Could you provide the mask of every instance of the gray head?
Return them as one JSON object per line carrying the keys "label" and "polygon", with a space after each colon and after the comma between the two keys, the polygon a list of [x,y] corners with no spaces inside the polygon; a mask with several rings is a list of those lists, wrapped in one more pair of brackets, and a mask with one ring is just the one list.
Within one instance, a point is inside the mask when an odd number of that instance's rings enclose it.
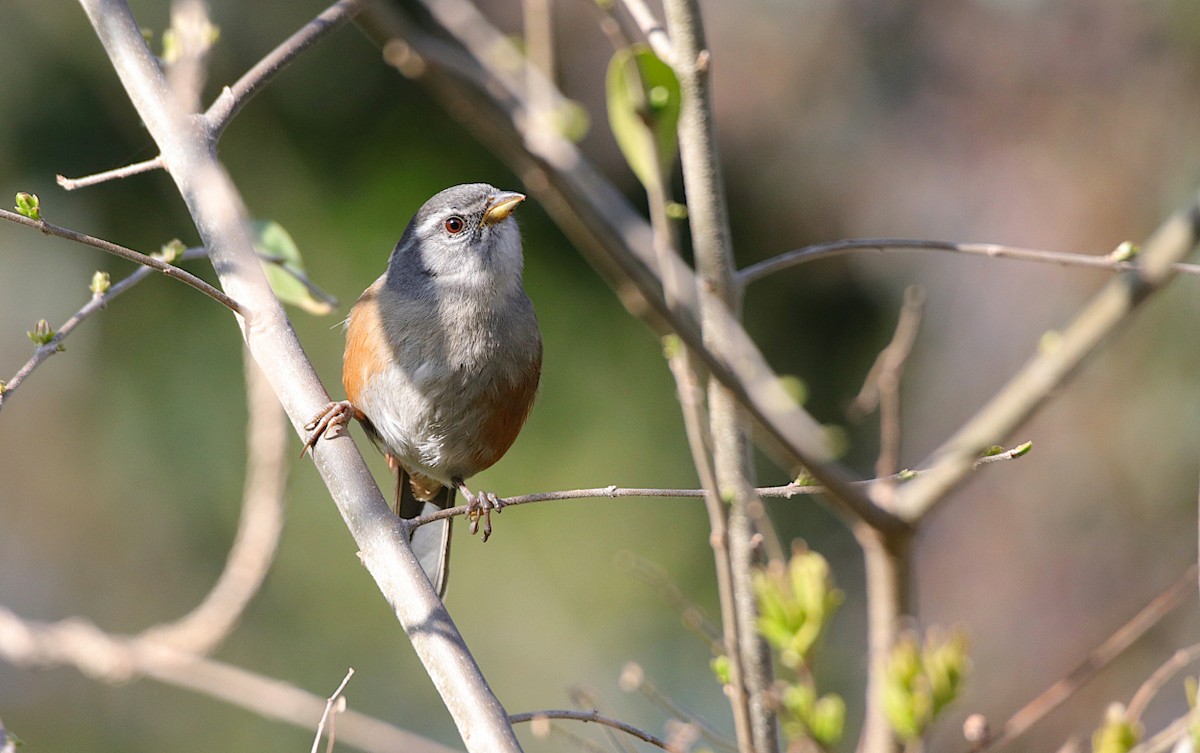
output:
{"label": "gray head", "polygon": [[526,198],[523,194],[501,190],[487,184],[475,183],[455,186],[441,191],[426,202],[411,220],[389,259],[388,283],[406,288],[420,283],[489,288],[496,291],[521,284],[522,260],[520,232],[510,213]]}

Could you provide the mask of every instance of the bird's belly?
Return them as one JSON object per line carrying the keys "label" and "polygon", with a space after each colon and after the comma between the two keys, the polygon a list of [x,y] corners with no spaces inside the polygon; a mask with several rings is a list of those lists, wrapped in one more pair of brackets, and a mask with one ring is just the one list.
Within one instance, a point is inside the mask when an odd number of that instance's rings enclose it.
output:
{"label": "bird's belly", "polygon": [[484,439],[478,430],[487,417],[479,395],[479,378],[465,378],[459,373],[445,374],[446,369],[423,366],[409,372],[393,367],[375,375],[359,398],[358,405],[370,421],[383,448],[396,457],[411,471],[415,471],[446,484],[457,478],[467,478],[480,470],[478,458],[489,453],[481,445]]}

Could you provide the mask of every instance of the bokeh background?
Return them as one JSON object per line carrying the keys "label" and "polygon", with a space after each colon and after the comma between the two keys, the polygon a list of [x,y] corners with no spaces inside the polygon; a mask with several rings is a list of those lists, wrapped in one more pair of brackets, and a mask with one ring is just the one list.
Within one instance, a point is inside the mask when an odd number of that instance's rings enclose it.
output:
{"label": "bokeh background", "polygon": [[[985,241],[1097,253],[1143,237],[1200,183],[1200,7],[1189,0],[756,0],[702,3],[714,58],[713,86],[737,255],[743,265],[807,243],[846,237],[896,236]],[[1184,278],[1156,300],[1013,440],[1034,440],[1031,456],[982,472],[931,517],[919,538],[915,575],[919,626],[963,624],[971,633],[974,668],[968,691],[935,733],[932,750],[961,751],[960,720],[974,710],[998,723],[1074,664],[1196,559],[1197,281]],[[153,277],[86,324],[15,394],[0,416],[0,603],[33,620],[83,616],[112,631],[136,631],[189,610],[218,574],[235,528],[242,485],[245,413],[239,334],[222,308],[179,285]],[[622,500],[545,504],[508,511],[488,545],[460,536],[447,604],[500,698],[512,712],[566,706],[571,686],[592,687],[627,721],[661,733],[664,715],[616,684],[624,663],[634,660],[672,698],[729,730],[728,710],[708,667],[708,652],[653,591],[617,564],[626,551],[659,564],[690,599],[717,613],[704,511],[694,500]],[[914,465],[973,412],[1106,277],[1102,273],[939,255],[871,253],[790,270],[749,290],[747,324],[776,368],[807,383],[810,409],[823,421],[847,426],[847,464],[868,476],[877,444],[875,423],[847,424],[844,410],[892,328],[904,287],[919,282],[929,294],[925,322],[905,380],[903,464]],[[478,180],[520,190],[519,182],[415,86],[394,74],[365,37],[348,26],[306,54],[246,108],[225,134],[220,152],[254,215],[283,223],[301,246],[314,280],[348,304],[383,269],[387,254],[417,205],[445,185]],[[627,313],[534,203],[521,208],[529,289],[541,317],[547,353],[540,401],[514,450],[477,482],[504,495],[587,486],[695,486],[672,385],[655,337]],[[82,175],[155,155],[77,5],[3,0],[0,12],[0,196],[37,192],[49,220],[150,252],[170,238],[198,239],[168,177],[154,173],[68,194],[55,186],[54,174]],[[354,555],[354,546],[310,464],[298,461],[290,473],[286,530],[275,570],[218,657],[328,695],[352,665],[351,706],[455,745],[455,730],[384,603]],[[148,680],[107,687],[68,669],[0,668],[0,719],[34,751],[298,750],[312,735]],[[128,274],[128,264],[18,227],[0,226],[0,379],[9,379],[33,351],[24,333],[41,317],[58,326],[84,302],[93,270]],[[812,500],[771,502],[778,529],[829,556],[848,599],[818,659],[821,687],[844,693],[856,719],[865,667],[861,560],[851,537]],[[1054,750],[1069,734],[1089,735],[1108,701],[1124,700],[1173,649],[1194,642],[1200,622],[1190,601],[1018,745],[1025,750]],[[556,2],[563,86],[592,116],[583,148],[637,202],[638,191],[605,126],[602,85],[609,47],[588,0]],[[211,15],[220,28],[205,101],[322,8],[319,3],[214,1]],[[294,313],[295,326],[332,394],[339,394],[341,339],[336,318]],[[1172,684],[1146,718],[1152,730],[1184,708],[1182,684]],[[520,31],[520,4],[482,1],[482,8],[503,30]],[[167,3],[133,2],[140,24],[165,28]],[[763,462],[762,482],[783,483],[784,474]],[[531,741],[530,750],[566,749],[568,743]]]}

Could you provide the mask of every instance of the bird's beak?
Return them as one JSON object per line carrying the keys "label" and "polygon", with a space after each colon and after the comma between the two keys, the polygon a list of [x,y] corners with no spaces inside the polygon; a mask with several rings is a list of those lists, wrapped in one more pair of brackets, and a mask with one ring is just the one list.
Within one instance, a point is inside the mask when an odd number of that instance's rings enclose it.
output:
{"label": "bird's beak", "polygon": [[492,225],[500,222],[509,217],[516,207],[527,198],[524,194],[513,192],[501,192],[491,197],[490,204],[483,216],[483,225]]}

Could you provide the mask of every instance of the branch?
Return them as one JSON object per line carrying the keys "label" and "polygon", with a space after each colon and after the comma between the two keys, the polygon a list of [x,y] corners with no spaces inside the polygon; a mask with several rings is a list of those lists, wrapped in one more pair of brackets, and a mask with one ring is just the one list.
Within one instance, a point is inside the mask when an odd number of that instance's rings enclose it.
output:
{"label": "branch", "polygon": [[[589,499],[610,499],[631,497],[646,498],[705,498],[708,492],[704,489],[622,487],[612,485],[605,487],[534,493],[498,499],[498,512],[511,507],[543,502]],[[762,498],[787,498],[827,494],[828,490],[823,485],[797,481],[788,484],[755,488],[755,495]],[[1026,442],[1009,449],[977,458],[973,467],[977,469],[994,463],[1018,459],[1028,454],[1032,447],[1032,442]],[[403,522],[410,528],[467,514],[469,508],[465,504],[435,511]],[[928,469],[908,469],[887,477],[850,482],[856,488],[867,488],[881,482],[906,482],[928,473]]]}
{"label": "branch", "polygon": [[[197,692],[257,714],[307,730],[315,728],[327,700],[285,682],[218,661],[185,652],[142,638],[109,635],[78,617],[54,623],[28,622],[0,605],[0,658],[17,666],[73,666],[86,675],[109,682],[123,682],[142,675],[165,684]],[[348,710],[341,718],[339,730],[340,742],[373,753],[388,753],[399,750],[427,753],[453,753],[448,747],[360,713]]]}
{"label": "branch", "polygon": [[301,54],[317,42],[350,20],[373,0],[339,0],[316,17],[265,56],[231,86],[226,86],[208,109],[204,116],[214,140],[218,139],[230,122],[252,97]]}
{"label": "branch", "polygon": [[1126,718],[1132,724],[1138,724],[1147,706],[1172,677],[1192,663],[1200,659],[1200,644],[1194,644],[1185,648],[1179,649],[1147,678],[1135,693],[1127,707]]}
{"label": "branch", "polygon": [[[231,86],[225,86],[204,115],[214,140],[218,139],[235,116],[250,99],[303,52],[332,31],[343,25],[372,0],[340,0],[296,32],[265,56]],[[152,159],[76,179],[67,178],[61,175],[55,176],[59,186],[69,191],[162,168],[164,164],[162,154]]]}
{"label": "branch", "polygon": [[1164,591],[1153,599],[1132,618],[1092,651],[1081,664],[1025,705],[1006,721],[996,735],[971,749],[973,753],[1000,749],[1020,736],[1068,699],[1096,674],[1131,646],[1184,600],[1192,590],[1200,568],[1194,563]]}
{"label": "branch", "polygon": [[1200,236],[1200,196],[1168,218],[1143,245],[1136,264],[1107,283],[1083,308],[1071,323],[1064,329],[1056,347],[1038,353],[972,418],[934,453],[930,462],[931,472],[900,490],[897,511],[905,520],[916,522],[948,495],[970,470],[975,459],[985,447],[1000,441],[1021,424],[1097,350],[1101,344],[1132,316],[1140,304],[1171,281],[1175,275],[1174,265],[1191,252]]}
{"label": "branch", "polygon": [[[1086,268],[1117,272],[1129,271],[1136,268],[1136,263],[1117,254],[1097,255],[1032,249],[987,243],[961,243],[930,240],[902,239],[850,239],[812,245],[790,251],[746,267],[738,272],[739,284],[744,287],[774,273],[808,262],[840,256],[859,251],[886,252],[900,250],[938,251],[986,257],[1045,263],[1069,267]],[[1172,267],[1175,272],[1200,275],[1200,265],[1176,262]]]}
{"label": "branch", "polygon": [[532,722],[548,719],[564,719],[601,724],[626,733],[643,741],[668,751],[672,750],[666,742],[649,733],[625,723],[602,715],[596,711],[558,710],[544,710],[510,715],[509,719],[512,724]]}
{"label": "branch", "polygon": [[[342,694],[344,690],[354,673],[354,668],[349,668],[347,673],[332,695],[328,698],[311,748],[311,753],[317,753],[320,741],[327,723],[329,723],[331,729],[329,739],[331,749],[334,739],[332,728],[332,721],[336,714],[344,713],[346,701]],[[335,706],[340,700],[340,708]]]}
{"label": "branch", "polygon": [[45,234],[62,238],[99,249],[108,253],[156,270],[169,277],[182,282],[225,306],[235,313],[245,317],[245,312],[239,303],[225,293],[187,271],[152,256],[146,255],[123,246],[41,220],[34,220],[17,213],[0,208],[0,218],[38,230]]}
{"label": "branch", "polygon": [[[166,166],[194,220],[224,288],[247,308],[243,333],[250,353],[263,369],[298,434],[316,411],[329,401],[254,256],[240,195],[214,156],[211,134],[202,122],[179,111],[127,5],[119,0],[80,0],[141,119],[161,150]],[[387,599],[450,712],[469,751],[509,752],[520,749],[501,705],[491,691],[448,613],[429,583],[352,440],[323,441],[313,459],[361,553],[361,559]]]}

